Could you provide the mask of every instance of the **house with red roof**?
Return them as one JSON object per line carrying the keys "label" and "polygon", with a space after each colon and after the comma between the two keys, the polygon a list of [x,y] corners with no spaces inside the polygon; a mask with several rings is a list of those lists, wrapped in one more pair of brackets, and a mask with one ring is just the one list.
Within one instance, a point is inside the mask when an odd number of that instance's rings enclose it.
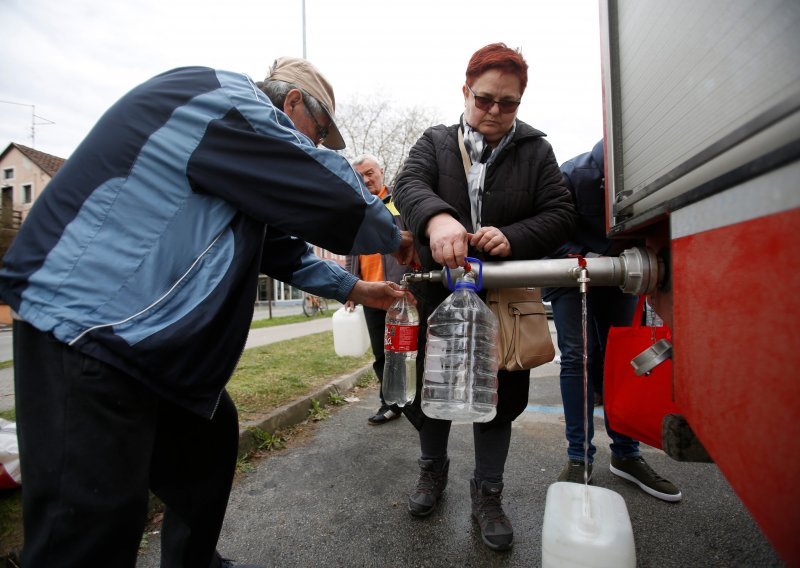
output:
{"label": "house with red roof", "polygon": [[[0,267],[2,263],[2,259],[34,202],[66,160],[62,158],[19,144],[11,142],[0,155]],[[11,323],[7,305],[0,305],[0,323]]]}

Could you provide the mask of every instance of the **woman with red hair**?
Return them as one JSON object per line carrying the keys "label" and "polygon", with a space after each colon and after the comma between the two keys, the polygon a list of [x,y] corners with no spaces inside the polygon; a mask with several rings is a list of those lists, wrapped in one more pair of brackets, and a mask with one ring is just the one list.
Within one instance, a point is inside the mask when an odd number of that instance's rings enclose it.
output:
{"label": "woman with red hair", "polygon": [[[429,128],[412,148],[395,186],[394,199],[405,225],[412,231],[424,271],[462,266],[466,255],[486,261],[539,259],[567,240],[575,223],[575,212],[551,147],[542,133],[516,118],[527,83],[527,65],[520,52],[496,42],[474,52],[466,69],[466,81],[462,87],[465,109],[458,123],[450,126],[440,125]],[[473,517],[478,521],[483,542],[494,550],[506,550],[513,545],[513,529],[501,506],[504,468],[510,445],[511,423],[528,405],[529,371],[499,371],[498,376],[498,400],[496,417],[488,423],[473,423],[475,454],[474,478],[470,481]],[[424,416],[420,405],[424,358],[417,359],[417,394],[415,402],[402,410],[419,432],[421,451],[418,483],[408,502],[409,513],[419,517],[432,513],[447,483],[449,464],[447,448],[451,422]],[[419,350],[425,351],[427,318],[450,292],[439,283],[412,283],[420,314]]]}

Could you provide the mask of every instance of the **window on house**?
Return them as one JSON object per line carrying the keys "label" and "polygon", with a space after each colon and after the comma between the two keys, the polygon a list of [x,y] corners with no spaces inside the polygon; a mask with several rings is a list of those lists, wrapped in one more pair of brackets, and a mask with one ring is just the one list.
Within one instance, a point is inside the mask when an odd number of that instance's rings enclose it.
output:
{"label": "window on house", "polygon": [[6,180],[14,179],[14,168],[4,168],[3,171],[3,179]]}
{"label": "window on house", "polygon": [[23,199],[23,203],[28,204],[32,203],[32,196],[33,192],[31,184],[24,184],[22,187]]}

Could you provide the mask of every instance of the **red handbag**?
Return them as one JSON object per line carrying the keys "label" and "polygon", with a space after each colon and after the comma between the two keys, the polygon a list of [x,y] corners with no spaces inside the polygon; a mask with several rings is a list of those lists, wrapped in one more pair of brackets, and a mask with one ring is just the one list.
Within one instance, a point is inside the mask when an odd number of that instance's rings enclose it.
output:
{"label": "red handbag", "polygon": [[662,449],[662,422],[666,414],[681,414],[674,402],[672,383],[672,362],[671,358],[660,363],[646,375],[638,377],[630,361],[663,338],[671,341],[671,332],[667,326],[651,327],[641,325],[646,296],[640,296],[631,327],[610,327],[604,362],[604,411],[613,430],[656,448]]}

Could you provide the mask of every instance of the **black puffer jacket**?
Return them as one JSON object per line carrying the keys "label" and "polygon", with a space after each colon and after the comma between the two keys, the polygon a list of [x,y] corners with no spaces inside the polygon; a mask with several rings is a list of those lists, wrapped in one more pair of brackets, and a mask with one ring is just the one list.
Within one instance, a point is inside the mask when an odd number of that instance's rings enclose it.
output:
{"label": "black puffer jacket", "polygon": [[[514,136],[486,171],[483,196],[481,225],[499,227],[511,244],[512,257],[483,257],[471,248],[468,255],[488,261],[537,259],[545,256],[568,239],[574,226],[576,217],[571,197],[563,182],[562,176],[550,144],[544,138],[545,134],[518,120]],[[393,196],[405,226],[414,234],[423,270],[439,270],[442,266],[434,262],[425,232],[429,219],[438,213],[447,212],[462,223],[469,232],[473,232],[466,178],[457,138],[459,124],[450,126],[439,125],[428,129],[413,147],[397,179]],[[432,285],[414,286],[415,294],[439,303],[449,292],[439,283]]]}

